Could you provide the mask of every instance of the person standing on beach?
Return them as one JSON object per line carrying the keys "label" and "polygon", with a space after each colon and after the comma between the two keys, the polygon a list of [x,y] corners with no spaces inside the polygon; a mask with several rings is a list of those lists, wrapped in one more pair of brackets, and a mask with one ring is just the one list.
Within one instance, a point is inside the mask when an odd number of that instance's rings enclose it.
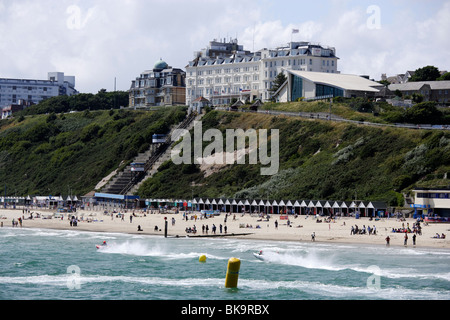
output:
{"label": "person standing on beach", "polygon": [[417,245],[416,244],[416,234],[414,234],[412,238],[413,242],[413,246]]}
{"label": "person standing on beach", "polygon": [[388,235],[385,240],[386,240],[386,246],[389,246],[390,244],[390,238]]}
{"label": "person standing on beach", "polygon": [[404,246],[408,246],[407,245],[408,236],[407,233],[405,233],[404,240]]}
{"label": "person standing on beach", "polygon": [[275,220],[275,229],[278,229],[278,222],[279,221]]}
{"label": "person standing on beach", "polygon": [[313,232],[311,236],[311,241],[314,242],[315,242],[315,232]]}

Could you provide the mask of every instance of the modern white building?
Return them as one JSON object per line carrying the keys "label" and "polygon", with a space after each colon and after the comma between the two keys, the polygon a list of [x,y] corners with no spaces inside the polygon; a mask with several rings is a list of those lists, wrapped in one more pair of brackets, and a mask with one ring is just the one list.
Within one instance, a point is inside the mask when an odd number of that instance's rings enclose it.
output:
{"label": "modern white building", "polygon": [[415,201],[413,205],[411,205],[415,210],[415,215],[420,214],[427,215],[432,218],[435,215],[442,217],[450,218],[450,189],[446,188],[436,189],[425,189],[427,188],[420,189],[418,188],[413,191],[415,194]]}
{"label": "modern white building", "polygon": [[334,74],[319,72],[286,70],[288,80],[285,83],[274,95],[277,102],[289,102],[296,101],[300,98],[307,99],[315,99],[332,96],[335,97],[372,97],[378,93],[383,86],[378,83],[357,75],[345,74]]}
{"label": "modern white building", "polygon": [[221,105],[230,104],[233,99],[238,99],[242,101],[252,101],[258,99],[265,101],[271,100],[272,95],[271,88],[277,75],[284,70],[295,70],[331,73],[338,73],[338,59],[335,48],[327,47],[307,42],[291,42],[286,46],[273,49],[264,48],[256,52],[245,51],[242,45],[239,45],[237,40],[226,41],[220,42],[215,40],[210,42],[207,48],[195,53],[195,57],[186,67],[186,104],[190,105],[196,98],[203,97],[211,101],[212,105]]}
{"label": "modern white building", "polygon": [[70,96],[78,93],[75,87],[75,76],[66,76],[61,72],[49,72],[47,80],[10,79],[4,78],[0,78],[0,109],[7,106],[19,104],[19,100],[28,104],[37,104],[46,99],[57,96],[64,95]]}

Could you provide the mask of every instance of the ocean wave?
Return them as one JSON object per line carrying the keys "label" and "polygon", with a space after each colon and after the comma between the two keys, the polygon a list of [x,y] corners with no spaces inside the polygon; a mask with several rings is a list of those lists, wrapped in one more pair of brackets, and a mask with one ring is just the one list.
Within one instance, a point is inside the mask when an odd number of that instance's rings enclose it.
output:
{"label": "ocean wave", "polygon": [[157,257],[169,259],[173,260],[184,259],[198,259],[202,255],[206,255],[208,260],[209,259],[223,260],[227,258],[216,255],[193,251],[187,252],[174,252],[172,248],[168,245],[161,243],[157,244],[151,243],[144,241],[132,241],[134,240],[117,243],[119,242],[110,243],[107,247],[101,248],[98,253],[105,254],[119,254],[135,256],[148,257]]}
{"label": "ocean wave", "polygon": [[[303,293],[316,297],[323,297],[329,299],[375,299],[412,300],[416,299],[435,300],[446,300],[450,299],[450,290],[422,289],[410,289],[399,286],[375,289],[364,286],[358,287],[310,281],[294,280],[278,281],[247,279],[239,279],[238,287],[245,295],[245,291],[259,292],[279,290],[293,290],[292,299],[296,299],[295,291],[297,291],[299,296]],[[224,278],[174,278],[119,276],[81,275],[76,279],[81,291],[83,285],[121,282],[124,283],[133,283],[145,286],[175,287],[184,288],[182,287],[195,288],[195,287],[224,289]],[[53,286],[69,286],[73,285],[73,279],[70,274],[53,276],[49,275],[22,277],[0,277],[0,284],[36,285]]]}

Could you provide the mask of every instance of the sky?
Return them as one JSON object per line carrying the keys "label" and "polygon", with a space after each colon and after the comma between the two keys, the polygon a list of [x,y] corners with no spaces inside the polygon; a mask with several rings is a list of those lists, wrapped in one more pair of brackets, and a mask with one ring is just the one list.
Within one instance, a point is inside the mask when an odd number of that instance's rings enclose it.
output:
{"label": "sky", "polygon": [[[376,80],[380,80],[381,74],[394,75],[432,64],[441,70],[450,70],[450,0],[431,0],[427,1],[411,0],[318,0],[314,1],[292,0],[72,0],[0,0],[0,78],[47,79],[47,72],[56,71],[75,76],[77,90],[83,93],[96,93],[101,89],[114,90],[115,78],[117,90],[129,90],[131,83],[142,71],[152,69],[155,62],[162,58],[171,66],[184,69],[196,52],[206,47],[212,39],[237,38],[246,50],[254,51],[286,45],[290,41],[308,41],[336,48],[339,59],[338,70],[342,73],[367,75]],[[292,34],[292,29],[298,29],[300,33]]]}

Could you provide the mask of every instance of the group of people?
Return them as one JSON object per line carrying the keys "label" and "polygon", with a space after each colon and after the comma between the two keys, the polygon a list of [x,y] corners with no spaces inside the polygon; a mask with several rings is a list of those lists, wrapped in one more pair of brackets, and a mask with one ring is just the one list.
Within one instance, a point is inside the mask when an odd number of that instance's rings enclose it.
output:
{"label": "group of people", "polygon": [[419,221],[418,221],[413,224],[413,229],[410,228],[409,223],[407,223],[406,227],[404,223],[402,223],[402,228],[392,228],[392,233],[412,233],[421,235],[422,233],[422,229]]}
{"label": "group of people", "polygon": [[73,215],[70,219],[70,226],[73,227],[77,227],[78,221],[78,219],[74,216]]}
{"label": "group of people", "polygon": [[376,235],[377,233],[376,227],[374,224],[372,228],[369,226],[367,226],[367,230],[365,225],[364,224],[362,228],[357,227],[359,226],[357,225],[351,227],[351,235],[363,235],[361,234]]}
{"label": "group of people", "polygon": [[[223,232],[223,230],[226,235],[227,233],[227,228],[226,224],[224,227],[221,223],[219,226],[219,231],[221,235]],[[208,234],[209,230],[209,226],[207,225],[202,225],[202,233],[204,234]],[[211,229],[213,234],[216,234],[217,230],[217,228],[215,224],[213,224]]]}
{"label": "group of people", "polygon": [[[22,226],[22,219],[20,216],[17,221],[14,218],[12,221],[12,225],[13,229],[15,227],[19,227],[19,224],[21,228]],[[2,221],[2,225],[3,227],[3,223]]]}
{"label": "group of people", "polygon": [[[408,233],[405,233],[404,238],[404,246],[407,246],[408,241],[409,237],[408,238]],[[412,237],[413,245],[414,247],[416,244],[416,238],[417,236],[415,232]],[[390,244],[390,238],[388,235],[385,240],[386,240],[386,246],[389,246]]]}

